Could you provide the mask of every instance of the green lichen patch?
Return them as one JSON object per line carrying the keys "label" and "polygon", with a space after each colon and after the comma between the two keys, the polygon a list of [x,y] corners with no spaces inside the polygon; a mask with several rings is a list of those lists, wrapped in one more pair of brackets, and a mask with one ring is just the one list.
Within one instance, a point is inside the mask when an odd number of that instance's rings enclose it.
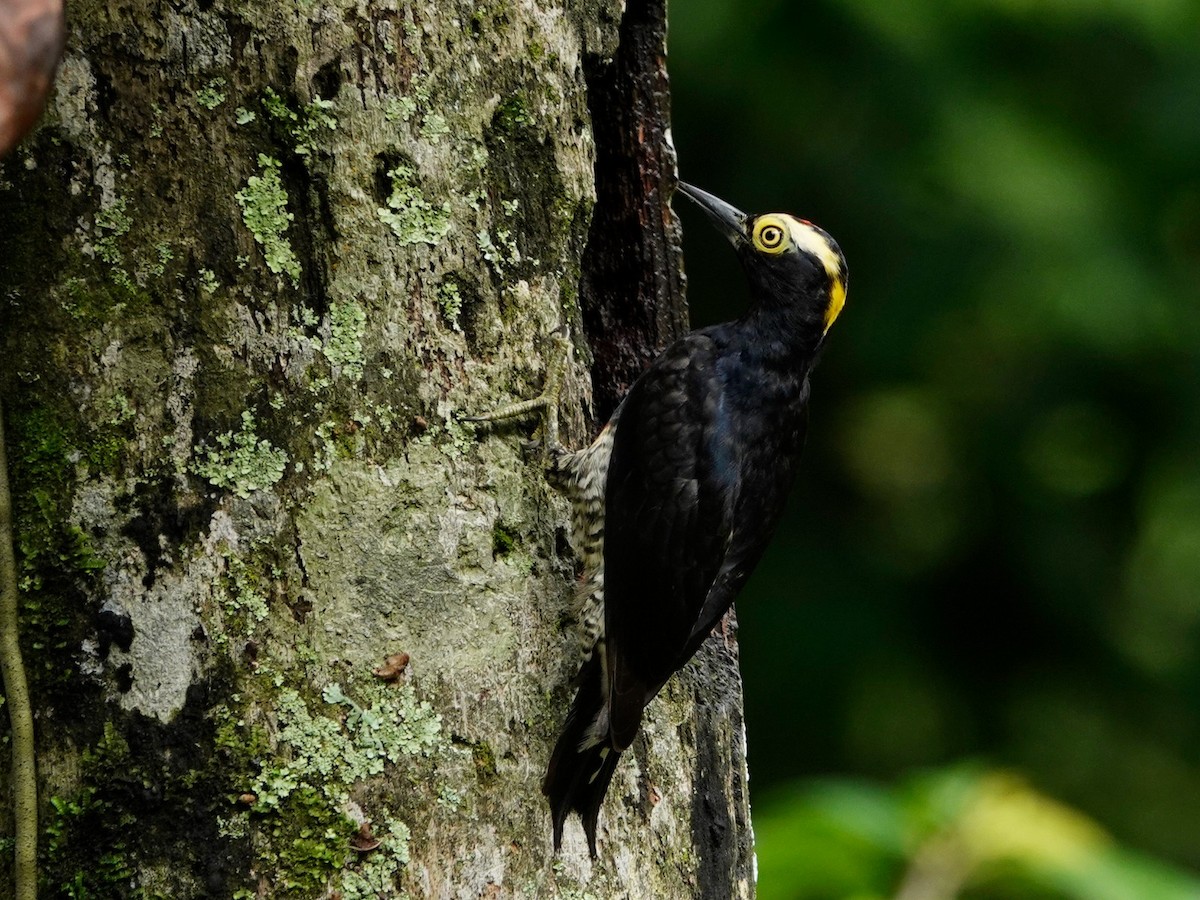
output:
{"label": "green lichen patch", "polygon": [[216,446],[202,448],[192,470],[216,486],[231,490],[239,497],[248,497],[252,491],[268,489],[282,478],[288,459],[286,452],[271,445],[269,441],[256,435],[257,424],[253,412],[247,410],[242,413],[242,426],[239,431],[223,433],[216,438]]}
{"label": "green lichen patch", "polygon": [[459,320],[463,307],[463,298],[458,284],[452,280],[447,280],[440,285],[438,291],[439,304],[446,322],[456,331],[462,330]]}
{"label": "green lichen patch", "polygon": [[116,267],[123,263],[123,256],[117,245],[118,240],[128,233],[132,224],[132,219],[128,212],[128,204],[124,198],[117,198],[113,203],[98,210],[95,217],[96,240],[95,245],[96,254],[101,260]]}
{"label": "green lichen patch", "polygon": [[340,368],[342,374],[354,381],[360,380],[364,370],[364,360],[362,342],[362,337],[366,322],[366,314],[361,305],[351,301],[335,302],[330,309],[330,336],[322,348],[324,354],[332,365]]}
{"label": "green lichen patch", "polygon": [[386,811],[372,823],[372,833],[380,843],[379,848],[357,864],[347,868],[341,875],[340,887],[343,900],[376,900],[380,897],[395,897],[401,900],[406,896],[397,894],[395,881],[410,861],[409,844],[411,833],[409,827]]}
{"label": "green lichen patch", "polygon": [[199,284],[200,288],[206,295],[211,296],[216,293],[220,286],[220,282],[217,276],[211,269],[205,268],[201,268],[199,272]]}
{"label": "green lichen patch", "polygon": [[[443,747],[440,718],[428,703],[418,699],[411,685],[395,686],[375,682],[355,684],[345,690],[336,682],[328,684],[318,699],[306,700],[297,689],[284,686],[285,678],[262,668],[259,674],[273,680],[273,717],[277,724],[273,749],[263,746],[261,734],[228,714],[218,736],[241,761],[257,760],[258,771],[243,786],[254,805],[225,824],[227,832],[241,833],[236,818],[250,816],[246,824],[257,835],[256,852],[266,870],[278,872],[277,895],[310,897],[322,889],[340,886],[344,897],[396,896],[396,879],[409,860],[409,829],[386,809],[371,817],[381,846],[362,859],[351,849],[350,838],[359,828],[348,816],[350,796],[390,766],[433,755]],[[254,746],[238,740],[243,734]]]}
{"label": "green lichen patch", "polygon": [[260,153],[257,159],[262,173],[250,177],[245,187],[234,195],[242,209],[244,223],[262,249],[267,266],[274,274],[286,274],[294,285],[298,283],[301,267],[286,237],[286,233],[294,217],[288,210],[288,197],[280,177],[280,161]]}
{"label": "green lichen patch", "polygon": [[[401,96],[387,98],[384,107],[384,116],[386,121],[394,124],[400,122],[408,123],[414,120],[420,110],[430,110],[433,86],[429,78],[418,75],[408,86],[408,92]],[[435,130],[439,130],[438,121],[445,122],[443,116],[437,115],[432,126]],[[427,115],[421,122],[424,127]]]}
{"label": "green lichen patch", "polygon": [[[441,718],[427,702],[418,700],[412,687],[363,684],[355,692],[361,699],[356,702],[335,682],[327,686],[321,695],[327,707],[314,715],[298,692],[286,688],[279,693],[276,713],[281,725],[278,740],[290,758],[264,770],[254,782],[257,812],[277,809],[294,791],[306,786],[320,792],[332,805],[344,803],[353,784],[383,773],[385,766],[411,756],[429,756],[441,743]],[[325,713],[339,711],[343,714],[339,722]]]}
{"label": "green lichen patch", "polygon": [[476,441],[475,424],[451,418],[441,423],[430,423],[414,443],[418,445],[433,447],[448,459],[460,459],[466,456],[474,449]]}
{"label": "green lichen patch", "polygon": [[[130,237],[135,219],[127,198],[118,196],[109,203],[100,207],[95,213],[92,246],[93,255],[102,264],[105,279],[122,289],[119,299],[123,302],[145,300],[145,292],[138,290],[153,279],[162,279],[174,258],[176,252],[168,240],[143,240],[139,243],[138,236]],[[68,295],[105,293],[96,285],[85,282],[76,275],[64,280],[60,289]],[[94,300],[91,304],[73,304],[71,311],[78,319],[80,312],[95,306]]]}
{"label": "green lichen patch", "polygon": [[151,103],[151,124],[149,132],[150,137],[155,138],[161,137],[164,131],[164,111],[161,105],[157,103]]}
{"label": "green lichen patch", "polygon": [[522,257],[510,230],[506,228],[497,230],[495,239],[488,230],[480,230],[476,236],[476,242],[480,253],[497,275],[501,276],[520,265]]}
{"label": "green lichen patch", "polygon": [[315,471],[328,471],[337,460],[387,457],[398,452],[405,439],[405,433],[397,425],[401,415],[391,404],[361,397],[357,405],[349,410],[329,410],[337,416],[320,423],[315,430],[311,465]]}
{"label": "green lichen patch", "polygon": [[386,174],[390,182],[390,193],[386,202],[388,207],[377,210],[380,219],[391,228],[392,232],[402,245],[424,244],[435,245],[452,230],[451,211],[448,201],[437,207],[425,199],[418,185],[416,172],[411,166],[400,164],[389,169]]}
{"label": "green lichen patch", "polygon": [[220,600],[225,618],[225,627],[220,636],[225,637],[229,633],[240,634],[248,637],[254,634],[258,625],[265,621],[269,613],[268,591],[264,581],[264,574],[233,554],[227,554],[227,581],[220,595]]}
{"label": "green lichen patch", "polygon": [[94,223],[94,250],[97,258],[108,265],[108,275],[111,280],[122,287],[132,290],[134,286],[133,280],[124,267],[125,261],[121,246],[122,239],[128,234],[134,222],[128,210],[128,204],[125,198],[118,197],[111,204],[101,207],[96,213]]}
{"label": "green lichen patch", "polygon": [[273,89],[269,87],[264,90],[262,101],[264,108],[273,119],[287,123],[297,122],[299,118],[296,112],[292,110],[279,94]]}
{"label": "green lichen patch", "polygon": [[385,103],[384,112],[385,120],[391,123],[402,122],[409,122],[417,112],[419,102],[414,97],[408,96],[391,98]]}
{"label": "green lichen patch", "polygon": [[226,95],[224,91],[226,80],[220,76],[209,81],[207,85],[197,91],[195,97],[198,104],[209,111],[214,110],[225,101]]}
{"label": "green lichen patch", "polygon": [[316,98],[304,107],[298,128],[293,131],[293,135],[296,139],[295,152],[301,156],[307,156],[315,152],[321,132],[336,130],[338,122],[336,118],[330,111],[334,105],[333,101],[320,98]]}
{"label": "green lichen patch", "polygon": [[174,259],[174,251],[167,241],[158,241],[153,245],[154,257],[142,263],[138,269],[138,276],[143,282],[150,277],[158,278],[163,276],[168,265]]}
{"label": "green lichen patch", "polygon": [[315,153],[324,133],[336,130],[338,121],[331,111],[334,105],[333,101],[318,97],[298,111],[292,109],[280,95],[269,87],[264,91],[262,103],[270,119],[282,125],[292,142],[292,150],[300,157],[310,157]]}
{"label": "green lichen patch", "polygon": [[444,116],[434,112],[430,112],[424,117],[420,129],[420,134],[423,139],[434,144],[438,143],[442,138],[450,133],[450,127]]}

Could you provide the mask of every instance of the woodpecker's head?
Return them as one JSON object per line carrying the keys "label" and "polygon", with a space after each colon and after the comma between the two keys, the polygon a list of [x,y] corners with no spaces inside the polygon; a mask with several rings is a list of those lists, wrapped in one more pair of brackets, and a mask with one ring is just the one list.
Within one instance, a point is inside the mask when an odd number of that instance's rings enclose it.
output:
{"label": "woodpecker's head", "polygon": [[762,304],[799,303],[812,306],[811,312],[821,317],[824,333],[828,331],[844,307],[847,285],[847,270],[844,256],[837,244],[825,231],[807,221],[785,213],[748,215],[711,194],[680,181],[679,190],[703,209],[713,223],[734,245],[747,275],[755,299]]}

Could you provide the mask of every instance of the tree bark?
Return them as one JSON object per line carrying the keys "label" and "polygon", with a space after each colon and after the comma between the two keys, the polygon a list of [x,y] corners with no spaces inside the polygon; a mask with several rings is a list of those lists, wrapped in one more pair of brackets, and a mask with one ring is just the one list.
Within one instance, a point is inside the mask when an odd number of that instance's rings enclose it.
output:
{"label": "tree bark", "polygon": [[538,392],[554,327],[567,322],[577,347],[561,407],[566,439],[579,446],[591,438],[592,363],[603,414],[652,352],[685,322],[676,225],[665,203],[674,167],[666,136],[664,13],[658,0],[610,3],[263,0],[247,3],[82,0],[71,9],[68,46],[45,122],[0,171],[0,327],[4,345],[3,390],[22,583],[22,637],[37,715],[44,894],[103,897],[748,897],[754,892],[739,683],[733,638],[715,638],[654,705],[601,813],[601,859],[591,862],[575,822],[556,858],[539,779],[566,710],[578,654],[566,506],[519,448],[531,425],[474,430],[462,418]]}

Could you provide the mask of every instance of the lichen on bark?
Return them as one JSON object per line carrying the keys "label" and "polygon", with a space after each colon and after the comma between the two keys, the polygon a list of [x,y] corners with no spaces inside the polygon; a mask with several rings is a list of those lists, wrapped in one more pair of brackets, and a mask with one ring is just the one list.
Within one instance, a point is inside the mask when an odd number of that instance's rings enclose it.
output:
{"label": "lichen on bark", "polygon": [[[740,833],[740,856],[724,866],[724,897],[751,892],[736,678],[712,687],[694,668],[655,705],[603,813],[605,857],[593,865],[578,833],[555,860],[538,781],[567,704],[577,642],[572,629],[574,561],[565,545],[566,506],[520,449],[521,429],[475,431],[462,417],[538,393],[551,331],[566,321],[579,345],[561,408],[566,437],[577,444],[589,439],[590,362],[578,287],[595,192],[595,147],[584,70],[614,58],[622,9],[618,3],[315,1],[165,5],[81,0],[50,112],[38,135],[0,169],[1,326],[24,590],[23,631],[39,710],[46,889],[92,896],[375,896],[696,896],[715,882],[698,860],[729,852],[728,832]],[[411,659],[399,681],[383,683],[371,671],[401,651]],[[730,649],[718,646],[705,659],[728,680]]]}

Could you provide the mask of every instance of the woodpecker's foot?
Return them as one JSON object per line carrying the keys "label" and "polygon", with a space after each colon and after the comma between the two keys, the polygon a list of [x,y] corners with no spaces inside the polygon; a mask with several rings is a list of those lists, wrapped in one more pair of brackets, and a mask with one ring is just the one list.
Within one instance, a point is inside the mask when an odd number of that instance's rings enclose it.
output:
{"label": "woodpecker's foot", "polygon": [[546,444],[536,438],[522,443],[521,448],[527,460],[541,462],[545,467],[547,478],[560,490],[565,490],[564,486],[571,478],[569,462],[576,454],[559,443]]}
{"label": "woodpecker's foot", "polygon": [[542,392],[535,398],[510,404],[479,416],[467,417],[465,421],[477,423],[495,422],[536,412],[541,413],[542,421],[533,439],[523,444],[523,449],[530,454],[537,453],[549,461],[552,468],[560,457],[569,453],[559,442],[559,404],[564,378],[572,357],[572,348],[567,327],[563,325],[550,333],[551,348],[547,354],[546,371]]}

